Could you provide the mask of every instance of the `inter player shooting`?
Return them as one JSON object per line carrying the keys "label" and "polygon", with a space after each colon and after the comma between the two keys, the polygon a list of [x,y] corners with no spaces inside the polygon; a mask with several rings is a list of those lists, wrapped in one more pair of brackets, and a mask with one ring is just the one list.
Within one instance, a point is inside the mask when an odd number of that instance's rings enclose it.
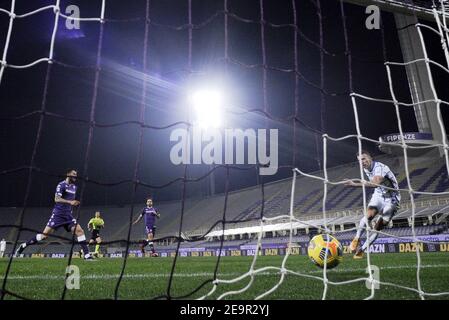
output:
{"label": "inter player shooting", "polygon": [[18,247],[15,253],[15,256],[20,255],[26,247],[33,245],[45,239],[52,233],[59,228],[62,227],[68,232],[72,232],[77,236],[77,240],[83,251],[85,260],[92,260],[86,241],[85,233],[72,214],[73,212],[73,208],[80,204],[79,200],[75,200],[77,187],[75,184],[77,176],[77,171],[73,169],[69,169],[66,173],[66,179],[60,182],[57,186],[55,196],[54,198],[55,204],[52,214],[45,228],[42,233],[36,234],[33,238],[22,244]]}
{"label": "inter player shooting", "polygon": [[[395,176],[388,166],[380,162],[373,160],[369,152],[363,150],[361,154],[358,158],[362,165],[363,169],[369,180],[364,186],[375,189],[368,205],[367,216],[361,219],[357,233],[349,248],[355,253],[354,258],[359,259],[363,258],[363,252],[375,241],[378,236],[378,231],[382,230],[391,220],[396,213],[400,205],[400,196],[398,183]],[[362,233],[371,223],[375,216],[379,217],[375,225],[374,230],[360,249],[359,245],[359,240]],[[362,187],[364,183],[357,183],[353,181],[348,181],[345,185],[358,187]]]}
{"label": "inter player shooting", "polygon": [[138,218],[133,222],[133,225],[137,224],[144,217],[145,225],[145,230],[147,235],[147,239],[143,241],[143,243],[141,246],[141,250],[144,255],[145,251],[145,247],[149,244],[152,256],[157,256],[157,253],[155,251],[153,242],[154,236],[155,218],[160,218],[160,214],[153,206],[153,201],[151,197],[149,197],[146,202],[146,207],[142,211]]}

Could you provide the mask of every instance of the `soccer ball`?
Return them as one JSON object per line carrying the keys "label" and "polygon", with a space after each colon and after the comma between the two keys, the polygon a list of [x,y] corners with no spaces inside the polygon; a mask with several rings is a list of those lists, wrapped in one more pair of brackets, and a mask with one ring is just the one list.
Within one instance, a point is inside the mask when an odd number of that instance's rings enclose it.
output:
{"label": "soccer ball", "polygon": [[342,256],[343,250],[341,245],[339,241],[331,235],[324,234],[322,235],[317,235],[312,238],[309,243],[308,250],[308,255],[314,264],[321,268],[324,268],[325,262],[326,250],[327,252],[327,269],[331,269],[337,266],[342,260]]}

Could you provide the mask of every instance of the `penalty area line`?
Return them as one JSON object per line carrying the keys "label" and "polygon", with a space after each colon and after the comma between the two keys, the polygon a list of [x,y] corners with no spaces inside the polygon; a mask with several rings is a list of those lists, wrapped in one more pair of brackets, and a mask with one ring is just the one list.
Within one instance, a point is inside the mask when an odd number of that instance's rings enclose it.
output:
{"label": "penalty area line", "polygon": [[[8,280],[61,280],[65,279],[65,275],[31,275],[27,276],[8,276]],[[149,273],[147,274],[127,274],[123,275],[123,279],[133,279],[156,278],[170,278],[170,273]],[[80,274],[82,279],[93,280],[119,279],[119,274],[85,275]],[[204,272],[202,273],[183,273],[173,274],[174,277],[184,278],[201,277],[213,277],[214,273]],[[367,267],[361,268],[339,268],[327,270],[327,273],[336,273],[359,272],[365,272]],[[403,265],[398,265],[396,266],[387,266],[379,268],[382,270],[407,269],[412,269],[416,270],[417,266]],[[422,265],[420,269],[439,268],[449,268],[449,265],[443,264],[437,264],[435,265]],[[219,273],[218,276],[220,278],[224,277],[239,276],[244,273],[231,272],[233,273]],[[254,276],[271,276],[280,275],[280,272],[260,272]],[[317,270],[309,271],[301,271],[302,274],[323,274],[322,268]],[[0,275],[0,280],[4,280],[4,277]],[[296,275],[288,275],[292,277]]]}

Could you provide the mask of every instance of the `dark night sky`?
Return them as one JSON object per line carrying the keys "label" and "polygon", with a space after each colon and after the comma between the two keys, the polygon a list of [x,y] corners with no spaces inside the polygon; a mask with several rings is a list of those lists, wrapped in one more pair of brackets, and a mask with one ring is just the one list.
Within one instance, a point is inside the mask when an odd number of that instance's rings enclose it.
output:
{"label": "dark night sky", "polygon": [[[95,106],[95,122],[101,124],[139,120],[143,75],[147,84],[145,122],[150,125],[161,126],[187,119],[185,89],[188,83],[188,29],[174,30],[157,24],[178,26],[188,23],[188,0],[150,0],[150,24],[148,37],[147,70],[143,72],[144,21],[105,22],[97,100]],[[354,115],[349,97],[349,74],[341,15],[339,1],[321,0],[324,48],[336,56],[324,55],[324,89],[330,93],[347,93],[339,96],[324,94],[324,109],[321,110],[321,92],[300,78],[299,85],[298,116],[303,124],[298,123],[297,146],[293,145],[293,122],[266,121],[258,114],[228,115],[229,126],[243,128],[278,128],[280,137],[280,165],[292,165],[292,154],[295,148],[298,153],[297,166],[306,171],[318,170],[318,164],[314,129],[336,137],[355,133]],[[47,65],[43,63],[24,70],[6,69],[0,88],[0,172],[30,165],[40,115],[33,115],[20,120],[4,120],[41,109]],[[263,69],[259,67],[248,68],[224,62],[224,15],[220,13],[209,24],[193,31],[192,69],[203,72],[194,79],[200,82],[225,83],[232,103],[231,108],[263,109]],[[66,168],[75,167],[83,175],[89,130],[88,124],[45,116],[34,165],[43,172],[33,172],[30,198],[27,204],[31,206],[47,206],[51,204],[55,186]],[[368,96],[389,99],[390,95],[383,59],[383,48],[380,30],[366,30],[364,8],[345,4],[350,48],[353,55],[352,72],[354,91]],[[88,167],[88,179],[108,183],[132,179],[137,155],[140,128],[135,123],[107,128],[94,127]],[[55,64],[51,67],[46,107],[47,111],[71,118],[89,120],[94,86],[95,71],[90,68],[73,68]],[[24,64],[48,55],[54,15],[48,10],[27,18],[15,20],[7,61],[12,64]],[[161,130],[145,129],[139,180],[152,185],[162,185],[183,175],[183,167],[171,165],[169,157],[170,146],[169,135],[173,128]],[[98,22],[81,22],[81,30],[71,32],[64,29],[65,20],[61,18],[55,48],[55,60],[74,66],[91,66],[95,64],[100,27]],[[262,64],[260,23],[243,23],[229,16],[229,57],[245,65]],[[267,74],[268,111],[275,117],[286,118],[295,112],[295,74],[268,69]],[[361,127],[365,136],[375,139],[384,134],[399,132],[393,105],[358,100]],[[294,69],[294,29],[289,27],[273,28],[266,25],[265,34],[267,65],[276,68]],[[103,186],[87,182],[83,200],[84,204],[111,205],[130,203],[132,198],[132,183],[125,183],[115,186]],[[23,206],[29,170],[20,170],[0,176],[0,206]],[[298,70],[310,82],[320,85],[320,49],[298,36]],[[299,30],[316,43],[320,43],[319,22],[313,0],[296,1]],[[146,0],[120,1],[106,1],[106,19],[145,18]],[[265,20],[277,24],[293,23],[291,0],[264,0]],[[387,59],[391,61],[403,61],[392,14],[382,12]],[[329,166],[353,161],[357,145],[355,139],[329,145]],[[199,24],[223,9],[223,1],[207,0],[192,0],[192,18],[194,24]],[[259,0],[228,0],[228,11],[255,22],[260,19]],[[139,187],[135,201],[141,201],[146,194],[153,193],[158,201],[180,199],[182,183],[178,182],[162,190]],[[230,186],[232,190],[257,184],[256,170],[241,171],[230,170]],[[396,94],[400,101],[411,102],[404,68],[394,67],[393,77]],[[69,4],[79,5],[83,17],[99,17],[101,0],[61,1],[63,9]],[[437,61],[444,61],[438,38],[426,32],[430,57]],[[406,107],[400,111],[405,131],[417,131],[413,110]],[[16,13],[26,13],[54,1],[18,1]],[[442,98],[447,98],[447,75],[432,68]],[[9,19],[6,14],[0,13],[0,50],[4,47]],[[206,187],[206,180],[198,183],[189,183],[187,195],[198,196]],[[207,171],[208,166],[188,167],[188,177],[199,177]],[[223,192],[225,170],[216,171],[216,192]],[[281,169],[276,176],[265,177],[264,182],[290,177],[290,169]],[[10,2],[1,0],[0,7],[9,10]],[[323,111],[325,122],[324,127],[319,123]],[[375,145],[365,145],[375,152]]]}

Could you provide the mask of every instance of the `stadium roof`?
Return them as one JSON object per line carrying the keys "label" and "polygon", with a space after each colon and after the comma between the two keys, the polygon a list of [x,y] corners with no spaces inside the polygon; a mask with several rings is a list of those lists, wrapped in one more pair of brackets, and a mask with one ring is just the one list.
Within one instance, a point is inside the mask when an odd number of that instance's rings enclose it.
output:
{"label": "stadium roof", "polygon": [[[345,2],[357,5],[366,6],[371,5],[375,5],[386,11],[412,15],[416,14],[418,18],[434,21],[434,18],[432,10],[433,2],[432,0],[342,0]],[[441,9],[439,1],[435,1],[437,2],[437,10]]]}

